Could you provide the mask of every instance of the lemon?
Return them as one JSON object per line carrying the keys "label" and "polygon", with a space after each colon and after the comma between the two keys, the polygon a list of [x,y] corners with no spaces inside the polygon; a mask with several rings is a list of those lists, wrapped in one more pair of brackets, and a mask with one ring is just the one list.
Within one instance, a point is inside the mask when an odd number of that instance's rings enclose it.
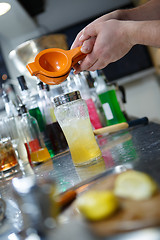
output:
{"label": "lemon", "polygon": [[148,175],[148,174],[136,171],[128,171],[123,173],[122,173],[117,177],[115,181],[115,185],[114,192],[116,196],[127,198],[135,200],[143,200],[148,199],[157,191],[158,187],[154,180]]}
{"label": "lemon", "polygon": [[110,191],[97,191],[93,190],[85,193],[78,198],[77,203],[78,208],[83,215],[88,219],[93,221],[100,220],[104,218],[108,217],[114,213],[117,210],[118,206],[118,202],[116,196]]}

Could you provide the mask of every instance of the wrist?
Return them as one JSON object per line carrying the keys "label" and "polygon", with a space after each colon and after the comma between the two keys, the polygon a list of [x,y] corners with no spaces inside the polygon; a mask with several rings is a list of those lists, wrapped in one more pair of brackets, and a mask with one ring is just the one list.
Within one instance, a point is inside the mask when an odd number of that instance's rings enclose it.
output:
{"label": "wrist", "polygon": [[139,44],[144,45],[156,47],[160,47],[160,28],[159,30],[160,21],[158,20],[155,21],[128,21],[128,27],[127,25],[128,32],[127,30],[129,41],[134,45]]}
{"label": "wrist", "polygon": [[121,9],[115,11],[115,15],[117,20],[129,20],[129,10],[122,10],[124,9],[120,10]]}
{"label": "wrist", "polygon": [[125,36],[126,34],[126,41],[128,41],[132,47],[140,42],[139,41],[138,39],[139,37],[139,32],[138,27],[135,21],[123,21],[124,27],[124,31],[123,29]]}

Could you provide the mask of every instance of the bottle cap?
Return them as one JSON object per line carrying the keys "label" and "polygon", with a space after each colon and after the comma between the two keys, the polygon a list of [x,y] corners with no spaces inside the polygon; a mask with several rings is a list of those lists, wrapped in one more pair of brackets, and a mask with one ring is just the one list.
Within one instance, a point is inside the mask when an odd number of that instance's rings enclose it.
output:
{"label": "bottle cap", "polygon": [[17,78],[22,91],[24,90],[28,90],[28,87],[27,87],[25,79],[23,75],[22,75],[18,77]]}
{"label": "bottle cap", "polygon": [[20,112],[21,114],[29,112],[28,111],[26,107],[25,104],[24,105],[20,97],[17,95],[17,99],[20,110]]}
{"label": "bottle cap", "polygon": [[79,91],[73,91],[75,92],[71,92],[63,95],[58,96],[53,99],[53,101],[55,105],[55,107],[59,106],[63,104],[67,104],[66,103],[80,99],[81,99],[81,96]]}
{"label": "bottle cap", "polygon": [[50,90],[50,86],[48,84],[44,84],[44,88],[48,93]]}
{"label": "bottle cap", "polygon": [[37,84],[39,90],[40,90],[44,89],[44,85],[43,82],[39,81]]}

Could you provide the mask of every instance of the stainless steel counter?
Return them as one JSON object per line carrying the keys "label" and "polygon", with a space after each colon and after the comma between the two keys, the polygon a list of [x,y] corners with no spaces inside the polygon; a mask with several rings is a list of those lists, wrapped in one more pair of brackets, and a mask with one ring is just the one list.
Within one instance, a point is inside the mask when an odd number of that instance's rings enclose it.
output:
{"label": "stainless steel counter", "polygon": [[126,165],[135,169],[144,171],[148,173],[160,184],[160,125],[151,122],[148,126],[138,126],[131,129],[119,132],[111,135],[107,135],[97,139],[99,145],[101,149],[104,161],[90,166],[80,167],[75,168],[72,162],[71,157],[69,151],[65,153],[53,158],[53,166],[51,161],[44,164],[40,165],[35,168],[35,172],[38,177],[50,176],[56,179],[58,186],[59,192],[62,192],[73,186],[98,174],[118,165]]}
{"label": "stainless steel counter", "polygon": [[[55,179],[57,186],[57,193],[63,192],[70,188],[73,188],[94,179],[98,178],[106,173],[110,169],[120,165],[147,172],[160,184],[160,125],[151,122],[149,125],[143,126],[138,126],[131,129],[121,131],[121,132],[97,138],[98,143],[101,149],[104,160],[89,166],[75,168],[72,162],[71,156],[69,151],[67,151],[42,164],[35,166],[33,170],[36,175],[38,179],[48,178]],[[6,218],[8,222],[4,224],[2,223],[0,227],[0,231],[1,239],[7,239],[6,234],[21,230],[23,226],[23,222],[20,210],[14,198],[12,190],[12,178],[24,176],[32,171],[28,165],[28,169],[20,170],[16,174],[9,178],[0,180],[0,193],[2,198],[6,201],[7,205]],[[66,239],[72,239],[70,236],[76,234],[77,224],[74,229],[69,225],[67,229],[67,234]],[[76,239],[96,239],[88,235],[83,228],[85,234],[83,238],[79,238],[77,234]],[[63,231],[54,236],[54,239],[63,239],[62,238],[62,232],[65,233],[65,226]],[[126,238],[123,234],[122,238],[120,236],[112,237],[111,239],[130,239],[131,235]],[[160,235],[158,227],[155,231]],[[68,229],[74,233],[68,233]],[[153,237],[148,239],[158,239]],[[82,227],[80,223],[79,229]],[[135,239],[139,239],[137,235]]]}

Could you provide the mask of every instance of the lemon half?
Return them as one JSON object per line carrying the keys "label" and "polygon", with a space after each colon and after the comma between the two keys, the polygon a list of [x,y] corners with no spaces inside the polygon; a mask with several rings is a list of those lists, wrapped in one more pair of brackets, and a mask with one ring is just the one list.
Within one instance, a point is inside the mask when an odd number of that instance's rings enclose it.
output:
{"label": "lemon half", "polygon": [[87,219],[95,221],[96,220],[100,220],[104,218],[108,217],[114,213],[117,210],[118,206],[118,202],[116,196],[110,191],[87,191],[89,192],[85,193],[78,198],[77,200],[77,204],[78,208],[80,211]]}
{"label": "lemon half", "polygon": [[157,191],[158,187],[156,183],[150,176],[145,173],[137,171],[129,171],[122,173],[116,178],[115,182],[115,186],[114,191],[115,195],[120,197],[127,198],[135,200],[143,200],[148,199]]}

